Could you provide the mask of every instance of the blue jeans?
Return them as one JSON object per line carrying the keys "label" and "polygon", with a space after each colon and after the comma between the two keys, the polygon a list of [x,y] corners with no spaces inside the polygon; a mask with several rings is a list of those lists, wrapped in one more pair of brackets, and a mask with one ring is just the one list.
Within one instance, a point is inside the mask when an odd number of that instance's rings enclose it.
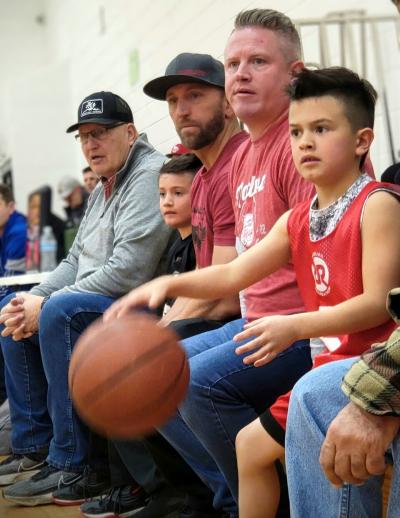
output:
{"label": "blue jeans", "polygon": [[[345,485],[340,489],[334,488],[325,477],[319,462],[319,453],[328,428],[333,419],[349,401],[340,388],[342,378],[357,358],[333,362],[315,369],[300,380],[292,391],[286,433],[286,465],[292,518],[326,517],[333,518],[373,518],[381,516],[381,477],[372,477],[362,486]],[[394,468],[392,482],[392,488],[387,518],[398,518],[400,506],[400,439],[399,435],[392,445],[392,452],[394,460]]]}
{"label": "blue jeans", "polygon": [[[39,320],[39,333],[26,340],[15,342],[9,337],[0,339],[5,362],[6,385],[12,422],[12,446],[15,453],[31,453],[49,447],[48,462],[56,468],[67,471],[82,471],[87,461],[88,439],[87,429],[78,417],[73,408],[68,389],[68,369],[72,350],[81,333],[111,305],[114,299],[104,296],[93,294],[72,293],[58,295],[49,299],[41,312]],[[1,306],[5,306],[14,294],[1,301]]]}
{"label": "blue jeans", "polygon": [[217,509],[222,507],[233,516],[237,516],[237,470],[235,450],[235,439],[238,431],[253,420],[276,400],[278,396],[287,392],[301,376],[311,368],[311,360],[308,340],[297,342],[281,354],[272,362],[262,367],[257,368],[243,364],[243,357],[234,354],[238,343],[232,341],[233,336],[243,329],[244,320],[240,319],[228,323],[219,329],[200,334],[181,342],[190,360],[190,383],[187,396],[179,410],[179,414],[165,425],[160,431],[180,453],[201,478],[215,492],[214,505]]}

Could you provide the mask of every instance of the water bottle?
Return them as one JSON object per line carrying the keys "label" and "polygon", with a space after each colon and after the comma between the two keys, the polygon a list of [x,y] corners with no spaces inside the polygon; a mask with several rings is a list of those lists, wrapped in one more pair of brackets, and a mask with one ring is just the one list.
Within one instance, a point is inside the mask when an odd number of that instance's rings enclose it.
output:
{"label": "water bottle", "polygon": [[44,226],[42,234],[40,240],[40,266],[41,272],[49,272],[55,269],[57,265],[57,242],[54,236],[53,229],[49,226]]}

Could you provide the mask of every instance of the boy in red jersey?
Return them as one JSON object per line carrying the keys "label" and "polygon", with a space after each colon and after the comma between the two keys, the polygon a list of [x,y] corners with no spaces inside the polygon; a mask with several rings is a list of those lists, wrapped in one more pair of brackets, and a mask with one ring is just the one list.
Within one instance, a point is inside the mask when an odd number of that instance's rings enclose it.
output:
{"label": "boy in red jersey", "polygon": [[[145,303],[154,308],[167,296],[215,298],[239,291],[263,278],[289,262],[293,262],[307,312],[288,315],[273,315],[252,321],[234,338],[238,341],[250,340],[237,348],[237,354],[245,354],[244,364],[261,366],[272,360],[291,343],[302,338],[316,338],[317,351],[314,360],[316,366],[329,361],[358,355],[375,342],[385,340],[394,328],[385,310],[386,292],[400,281],[400,253],[392,253],[400,248],[400,207],[394,187],[376,182],[360,171],[373,139],[374,110],[376,94],[371,85],[346,69],[336,68],[317,71],[303,70],[289,89],[291,100],[289,117],[293,157],[300,174],[315,185],[317,196],[310,202],[304,202],[283,215],[264,239],[232,262],[173,278],[164,276],[141,287],[125,297],[123,303],[112,306],[112,314],[121,314],[131,307]],[[238,434],[237,447],[239,470],[239,508],[241,517],[248,518],[275,516],[279,500],[279,486],[273,462],[284,455],[284,430],[289,396],[282,396],[271,408],[269,412],[246,427]]]}

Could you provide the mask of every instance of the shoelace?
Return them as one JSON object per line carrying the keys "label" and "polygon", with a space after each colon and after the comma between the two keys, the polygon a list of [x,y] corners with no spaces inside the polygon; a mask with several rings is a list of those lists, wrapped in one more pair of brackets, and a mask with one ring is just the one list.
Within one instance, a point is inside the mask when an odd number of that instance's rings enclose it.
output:
{"label": "shoelace", "polygon": [[122,510],[122,502],[124,489],[128,491],[131,495],[130,486],[123,486],[121,487],[111,488],[107,495],[100,497],[101,506],[107,507],[107,506],[112,504],[112,511],[119,515]]}
{"label": "shoelace", "polygon": [[107,494],[100,497],[99,503],[102,509],[107,507],[109,503],[114,505],[113,506],[113,512],[117,512],[120,509],[116,509],[116,505],[118,502],[118,507],[120,507],[119,498],[120,493],[122,489],[122,487],[119,487],[115,488],[111,488]]}

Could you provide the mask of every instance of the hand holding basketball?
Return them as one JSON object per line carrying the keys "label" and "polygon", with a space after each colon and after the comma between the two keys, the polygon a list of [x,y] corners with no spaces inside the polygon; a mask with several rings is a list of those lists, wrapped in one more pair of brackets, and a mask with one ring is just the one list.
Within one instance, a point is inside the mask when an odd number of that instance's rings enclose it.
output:
{"label": "hand holding basketball", "polygon": [[147,307],[154,310],[164,302],[168,295],[168,291],[170,276],[161,276],[133,290],[117,301],[104,313],[103,318],[104,322],[109,322],[114,319],[123,317],[131,312],[131,311],[140,307]]}

